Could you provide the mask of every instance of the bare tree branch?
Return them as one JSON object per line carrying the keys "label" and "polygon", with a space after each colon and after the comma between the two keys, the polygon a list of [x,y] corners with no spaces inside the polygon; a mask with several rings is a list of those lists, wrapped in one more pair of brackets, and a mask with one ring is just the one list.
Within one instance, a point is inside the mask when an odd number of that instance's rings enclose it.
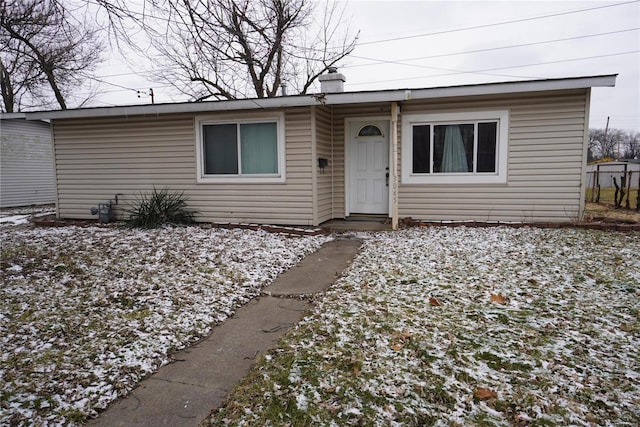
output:
{"label": "bare tree branch", "polygon": [[16,0],[3,2],[0,12],[0,41],[3,47],[0,53],[3,66],[3,107],[6,111],[24,108],[48,106],[49,90],[62,110],[68,107],[67,98],[73,95],[73,90],[84,84],[84,76],[95,68],[100,59],[102,45],[97,40],[97,30],[74,19],[63,3],[55,0]]}
{"label": "bare tree branch", "polygon": [[[640,153],[640,146],[638,146],[636,141],[640,140],[638,133],[628,132],[619,129],[611,128],[606,133],[604,129],[589,129],[589,145],[588,147],[590,156],[589,160],[607,158],[617,158],[619,153],[622,157],[633,158]],[[621,151],[618,153],[618,148]]]}
{"label": "bare tree branch", "polygon": [[[20,108],[46,104],[52,96],[62,109],[97,63],[102,44],[97,42],[98,30],[106,32],[123,53],[125,44],[152,61],[154,78],[197,100],[212,99],[233,99],[241,97],[274,97],[285,80],[294,91],[306,93],[322,73],[342,60],[354,49],[357,38],[348,31],[343,5],[337,2],[328,2],[320,6],[313,0],[145,0],[135,3],[124,0],[3,0],[2,17],[0,87],[4,104],[9,103]],[[321,19],[316,19],[315,7],[322,7]]]}
{"label": "bare tree branch", "polygon": [[[167,28],[164,37],[150,40],[156,54],[151,58],[156,65],[154,77],[171,85],[196,100],[209,99],[230,99],[253,96],[259,98],[276,96],[284,80],[291,80],[293,89],[305,94],[320,75],[346,57],[354,48],[357,37],[345,32],[345,17],[338,3],[326,3],[322,19],[314,20],[314,1],[308,0],[147,0],[147,6],[154,11],[148,15],[153,16]],[[305,47],[304,41],[310,33],[312,44]]]}

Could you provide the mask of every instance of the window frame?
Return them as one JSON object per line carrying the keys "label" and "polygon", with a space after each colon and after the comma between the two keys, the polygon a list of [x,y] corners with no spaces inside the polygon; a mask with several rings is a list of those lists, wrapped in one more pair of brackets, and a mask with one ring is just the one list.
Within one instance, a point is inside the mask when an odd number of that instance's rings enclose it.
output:
{"label": "window frame", "polygon": [[[478,184],[507,183],[509,110],[483,110],[481,111],[472,111],[428,114],[402,114],[402,159],[401,163],[402,171],[401,176],[403,184]],[[433,134],[435,126],[442,125],[451,125],[475,123],[474,128],[478,129],[476,123],[497,121],[496,138],[496,172],[445,172],[413,173],[413,126],[430,125],[430,155],[433,159]],[[477,135],[475,135],[474,152],[474,169],[477,169]],[[432,162],[430,170],[434,167]]]}
{"label": "window frame", "polygon": [[[195,116],[196,170],[196,183],[281,183],[285,182],[285,134],[284,123],[285,119],[283,111],[278,113],[262,114],[224,115],[208,116]],[[242,154],[240,148],[240,140],[237,141],[238,147],[238,157],[239,161],[238,174],[205,174],[205,161],[204,150],[203,127],[207,125],[218,125],[231,124],[235,125],[239,128],[241,124],[262,123],[268,123],[270,122],[276,122],[277,173],[273,174],[241,174],[241,159]]]}
{"label": "window frame", "polygon": [[[356,139],[377,138],[385,138],[384,134],[382,130],[379,126],[373,123],[367,123],[359,128],[355,136]],[[364,129],[369,127],[373,127],[377,129],[379,133],[380,134],[364,135],[360,135],[360,134]]]}

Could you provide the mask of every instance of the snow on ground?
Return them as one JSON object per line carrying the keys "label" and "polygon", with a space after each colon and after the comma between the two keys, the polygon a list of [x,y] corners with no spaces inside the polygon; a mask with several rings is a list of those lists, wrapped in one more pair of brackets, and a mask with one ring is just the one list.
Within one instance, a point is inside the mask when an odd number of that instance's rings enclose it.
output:
{"label": "snow on ground", "polygon": [[7,225],[20,225],[25,224],[28,222],[28,218],[32,215],[26,214],[22,215],[14,215],[2,217],[0,217],[0,224]]}
{"label": "snow on ground", "polygon": [[597,425],[638,426],[640,420],[640,235],[581,230],[546,230],[530,228],[458,228],[417,229],[365,235],[364,249],[343,277],[318,301],[313,313],[285,336],[279,347],[268,354],[233,393],[227,406],[212,419],[212,425],[438,425],[442,426],[483,425]]}
{"label": "snow on ground", "polygon": [[55,214],[55,208],[51,205],[36,205],[38,206],[33,206],[13,208],[3,208],[0,212],[0,227],[5,226],[11,226],[20,225],[28,223],[29,219],[39,217]]}
{"label": "snow on ground", "polygon": [[168,228],[146,231],[116,228],[33,228],[21,227],[0,227],[1,254],[0,263],[0,425],[53,425],[81,422],[118,397],[127,394],[139,380],[170,361],[168,354],[186,346],[207,334],[213,325],[231,315],[235,309],[256,295],[281,272],[293,266],[306,254],[315,251],[327,237],[299,237],[244,230],[207,230],[196,227]]}

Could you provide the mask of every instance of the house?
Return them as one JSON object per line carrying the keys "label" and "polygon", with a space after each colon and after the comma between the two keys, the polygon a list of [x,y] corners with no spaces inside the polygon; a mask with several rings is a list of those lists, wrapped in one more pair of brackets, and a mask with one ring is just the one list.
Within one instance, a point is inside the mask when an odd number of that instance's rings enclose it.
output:
{"label": "house", "polygon": [[0,113],[0,208],[54,203],[56,196],[54,182],[54,169],[51,130],[50,124],[42,120],[26,121],[24,113]]}
{"label": "house", "polygon": [[29,119],[51,119],[54,138],[58,216],[62,218],[91,218],[90,208],[117,195],[116,216],[123,216],[123,208],[142,193],[161,187],[184,192],[199,221],[302,225],[317,225],[326,221],[361,215],[389,216],[396,227],[399,219],[540,222],[567,222],[579,219],[583,213],[590,97],[591,87],[615,86],[616,75],[610,75],[414,89],[344,92],[345,76],[334,71],[321,77],[322,93],[271,98],[80,109],[27,113]]}

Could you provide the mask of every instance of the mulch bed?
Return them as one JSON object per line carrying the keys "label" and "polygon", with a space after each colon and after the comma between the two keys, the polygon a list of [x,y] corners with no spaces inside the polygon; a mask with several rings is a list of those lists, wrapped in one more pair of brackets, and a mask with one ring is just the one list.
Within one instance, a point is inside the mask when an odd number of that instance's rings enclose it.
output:
{"label": "mulch bed", "polygon": [[42,217],[31,219],[30,222],[39,227],[64,227],[68,226],[87,227],[94,227],[113,228],[118,226],[119,224],[115,222],[111,223],[102,223],[96,220],[83,220],[63,219],[59,219],[52,216]]}
{"label": "mulch bed", "polygon": [[418,221],[411,218],[403,218],[402,224],[409,227],[430,227],[439,226],[458,227],[462,226],[471,227],[494,227],[503,226],[517,228],[527,227],[546,228],[576,228],[601,230],[610,231],[640,231],[640,223],[627,220],[619,220],[608,218],[594,218],[594,220],[587,222],[551,222],[547,223],[543,222],[523,223],[499,222],[457,221]]}
{"label": "mulch bed", "polygon": [[[274,233],[283,233],[295,235],[313,236],[326,233],[321,228],[305,228],[270,225],[251,224],[245,223],[202,223],[198,225],[204,228],[240,229],[261,230]],[[88,227],[93,227],[114,228],[122,225],[122,222],[103,223],[96,220],[84,220],[60,219],[53,217],[41,217],[30,220],[34,225],[40,227],[63,227],[67,226]]]}
{"label": "mulch bed", "polygon": [[[546,228],[576,228],[612,231],[640,231],[640,223],[629,220],[600,217],[595,217],[591,221],[578,223],[570,222],[557,223],[553,222],[515,223],[510,222],[454,221],[421,221],[410,218],[403,218],[399,223],[404,227],[434,227],[438,226],[455,227],[465,226],[470,227],[494,227],[503,226],[517,228],[527,227]],[[326,233],[322,228],[308,228],[242,223],[202,223],[202,227],[229,229],[241,229],[262,230],[274,233],[285,233],[295,235],[313,236]],[[58,219],[54,217],[41,217],[30,221],[37,227],[59,227],[70,226],[87,227],[91,226],[96,227],[113,228],[123,224],[118,222],[102,223],[96,220],[78,220]]]}

